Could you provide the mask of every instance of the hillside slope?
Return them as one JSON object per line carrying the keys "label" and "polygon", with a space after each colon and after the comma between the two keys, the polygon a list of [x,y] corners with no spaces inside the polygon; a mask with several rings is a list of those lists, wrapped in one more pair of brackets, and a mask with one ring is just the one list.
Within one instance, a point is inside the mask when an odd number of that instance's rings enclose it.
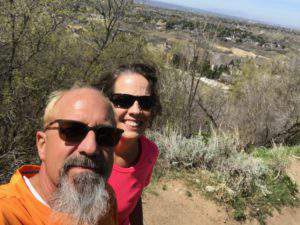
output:
{"label": "hillside slope", "polygon": [[[144,217],[145,225],[194,225],[206,225],[225,224],[236,225],[240,224],[231,217],[230,210],[207,199],[203,196],[185,185],[182,181],[176,180],[169,181],[161,180],[154,189],[146,193],[143,199]],[[285,208],[279,213],[274,211],[274,216],[267,219],[267,224],[278,225],[298,225],[300,220],[300,208]],[[293,159],[289,170],[289,174],[300,186],[300,160]],[[252,224],[254,225],[259,224],[256,220],[248,221],[241,224],[248,225]]]}

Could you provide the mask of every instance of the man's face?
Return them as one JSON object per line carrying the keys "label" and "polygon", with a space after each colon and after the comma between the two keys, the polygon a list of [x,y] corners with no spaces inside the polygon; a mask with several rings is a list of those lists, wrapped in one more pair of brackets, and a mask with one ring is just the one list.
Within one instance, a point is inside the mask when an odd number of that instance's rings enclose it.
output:
{"label": "man's face", "polygon": [[[113,151],[111,147],[103,147],[101,140],[109,140],[110,134],[105,136],[105,132],[98,136],[98,143],[96,140],[96,130],[101,126],[111,126],[113,117],[111,109],[100,93],[91,89],[83,88],[70,91],[61,97],[55,105],[51,114],[51,119],[43,132],[37,132],[37,144],[40,157],[42,161],[40,172],[40,180],[48,186],[52,191],[48,202],[53,212],[55,218],[59,220],[63,219],[56,215],[63,211],[64,215],[71,215],[72,220],[72,224],[98,224],[99,219],[106,215],[110,207],[109,202],[110,197],[106,189],[106,182],[110,174],[113,162]],[[107,131],[107,127],[101,131]]]}
{"label": "man's face", "polygon": [[[53,123],[47,130],[43,132],[43,139],[44,143],[42,145],[38,145],[40,157],[45,168],[46,176],[54,186],[58,186],[62,174],[64,173],[71,183],[72,183],[74,177],[84,173],[93,173],[100,177],[107,179],[111,171],[113,160],[113,153],[111,148],[100,146],[97,144],[94,131],[89,131],[81,142],[68,142],[63,139],[58,129],[59,125],[58,123]],[[109,111],[108,105],[97,91],[90,89],[78,89],[66,93],[57,103],[54,107],[52,122],[58,119],[78,121],[92,127],[96,125],[112,125],[108,115]]]}

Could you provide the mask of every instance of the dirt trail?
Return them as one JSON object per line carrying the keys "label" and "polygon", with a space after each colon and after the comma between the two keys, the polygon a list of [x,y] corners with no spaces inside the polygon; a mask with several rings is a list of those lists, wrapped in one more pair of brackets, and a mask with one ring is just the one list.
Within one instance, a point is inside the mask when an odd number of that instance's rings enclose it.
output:
{"label": "dirt trail", "polygon": [[[143,198],[144,217],[145,225],[209,225],[222,224],[239,225],[240,223],[231,218],[230,214],[226,208],[206,199],[205,197],[187,187],[183,182],[176,180],[170,181],[162,181],[158,183],[154,190],[147,192]],[[280,214],[278,212],[274,212],[274,216],[267,220],[267,224],[278,225],[300,225],[300,208],[287,208],[282,210]],[[289,171],[290,176],[300,185],[300,160],[293,159]],[[252,224],[256,225],[260,224],[257,221],[253,220],[251,221],[247,221],[241,224],[248,225]]]}

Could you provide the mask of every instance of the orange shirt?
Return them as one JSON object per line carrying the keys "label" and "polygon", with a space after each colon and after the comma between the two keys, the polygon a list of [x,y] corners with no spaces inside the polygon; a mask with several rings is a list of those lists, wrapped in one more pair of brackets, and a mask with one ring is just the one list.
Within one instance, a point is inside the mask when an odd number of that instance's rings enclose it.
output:
{"label": "orange shirt", "polygon": [[[46,206],[36,199],[28,188],[25,182],[21,176],[25,176],[29,178],[35,175],[39,170],[39,166],[27,165],[29,166],[24,166],[17,170],[11,179],[10,183],[0,186],[0,225],[50,225],[59,225],[62,223],[56,223],[52,222],[50,217],[52,212],[50,208]],[[108,190],[111,196],[111,204],[112,206],[108,214],[98,225],[117,225],[117,214],[116,203],[114,195],[112,190],[109,186]]]}

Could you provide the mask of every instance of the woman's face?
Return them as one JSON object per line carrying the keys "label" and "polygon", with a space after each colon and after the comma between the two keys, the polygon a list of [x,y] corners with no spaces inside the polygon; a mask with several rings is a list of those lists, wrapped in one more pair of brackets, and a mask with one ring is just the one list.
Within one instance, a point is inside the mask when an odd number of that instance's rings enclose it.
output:
{"label": "woman's face", "polygon": [[[149,125],[149,122],[151,118],[151,109],[142,109],[138,101],[134,101],[128,108],[119,106],[115,104],[114,105],[116,116],[117,127],[124,130],[123,137],[126,138],[135,139],[142,135],[146,129]],[[129,72],[125,72],[119,76],[116,80],[114,85],[113,94],[126,94],[134,96],[151,96],[150,85],[147,79],[141,75],[137,73]]]}

